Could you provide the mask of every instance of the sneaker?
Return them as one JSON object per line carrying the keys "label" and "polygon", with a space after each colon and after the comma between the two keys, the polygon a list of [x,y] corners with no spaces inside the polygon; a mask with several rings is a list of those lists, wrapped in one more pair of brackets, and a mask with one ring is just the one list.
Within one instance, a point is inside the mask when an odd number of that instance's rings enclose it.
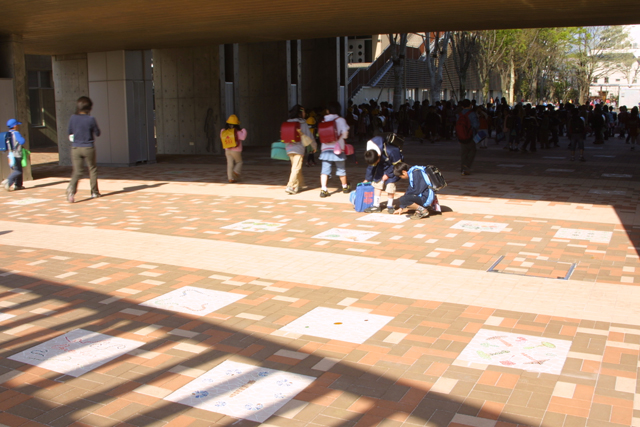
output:
{"label": "sneaker", "polygon": [[74,203],[75,199],[74,194],[72,193],[67,193],[67,201],[70,203]]}
{"label": "sneaker", "polygon": [[9,181],[5,182],[3,186],[5,190],[11,192],[9,191],[13,191],[13,187],[7,182]]}
{"label": "sneaker", "polygon": [[347,186],[345,187],[343,187],[342,192],[346,194],[349,194],[351,192],[350,185],[351,184],[347,184]]}
{"label": "sneaker", "polygon": [[14,190],[24,190],[27,188],[24,186],[14,186]]}
{"label": "sneaker", "polygon": [[387,207],[387,210],[388,214],[394,214],[395,210],[395,209],[392,205],[391,207]]}
{"label": "sneaker", "polygon": [[330,193],[326,190],[321,190],[320,196],[321,198],[325,198],[330,196]]}
{"label": "sneaker", "polygon": [[463,170],[461,173],[462,176],[470,175],[470,172],[468,171]]}
{"label": "sneaker", "polygon": [[285,190],[286,193],[289,194],[296,194],[296,191],[291,187],[287,186]]}
{"label": "sneaker", "polygon": [[377,213],[382,212],[382,208],[379,206],[371,206],[367,208],[362,212],[369,213]]}
{"label": "sneaker", "polygon": [[91,196],[92,199],[97,198],[99,198],[103,196],[99,193],[92,193]]}
{"label": "sneaker", "polygon": [[585,162],[586,160],[584,156],[581,156],[579,160],[582,162]]}
{"label": "sneaker", "polygon": [[425,209],[418,209],[420,210],[416,210],[414,214],[411,217],[412,220],[416,220],[426,218],[429,216],[429,212]]}
{"label": "sneaker", "polygon": [[236,183],[236,180],[234,179],[229,179],[228,182],[231,183]]}

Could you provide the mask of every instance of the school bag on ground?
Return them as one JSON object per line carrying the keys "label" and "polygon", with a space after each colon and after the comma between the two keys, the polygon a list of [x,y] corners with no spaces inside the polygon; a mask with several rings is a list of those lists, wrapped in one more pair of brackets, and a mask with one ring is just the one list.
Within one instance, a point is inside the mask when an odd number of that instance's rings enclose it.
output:
{"label": "school bag on ground", "polygon": [[350,193],[350,201],[354,206],[354,207],[357,212],[362,212],[369,207],[373,206],[374,196],[374,189],[371,183],[358,183],[355,190]]}
{"label": "school bag on ground", "polygon": [[293,143],[301,141],[300,131],[301,127],[300,126],[300,122],[285,122],[281,125],[280,134],[282,142],[287,143]]}
{"label": "school bag on ground", "polygon": [[224,129],[221,134],[222,146],[224,149],[233,148],[237,146],[237,133],[236,129]]}
{"label": "school bag on ground", "polygon": [[457,136],[459,140],[469,140],[473,137],[473,133],[471,124],[469,116],[473,110],[469,110],[465,113],[460,113],[457,120],[456,125],[455,131]]}
{"label": "school bag on ground", "polygon": [[430,189],[434,191],[439,191],[446,187],[447,184],[442,174],[438,168],[431,165],[425,166],[414,166],[410,168],[408,172],[409,182],[412,187],[413,185],[413,170],[420,170],[422,173],[425,181]]}

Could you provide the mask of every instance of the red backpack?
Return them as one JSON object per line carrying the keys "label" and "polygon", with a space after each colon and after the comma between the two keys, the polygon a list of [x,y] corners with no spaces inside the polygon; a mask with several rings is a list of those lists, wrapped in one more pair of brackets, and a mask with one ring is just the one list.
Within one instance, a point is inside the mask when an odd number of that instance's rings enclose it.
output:
{"label": "red backpack", "polygon": [[469,116],[472,111],[473,110],[469,110],[465,113],[459,113],[457,119],[455,131],[457,136],[459,140],[468,140],[473,138],[473,133],[471,124]]}
{"label": "red backpack", "polygon": [[320,142],[325,144],[332,143],[338,141],[339,137],[335,120],[330,121],[324,121],[318,125],[318,131]]}

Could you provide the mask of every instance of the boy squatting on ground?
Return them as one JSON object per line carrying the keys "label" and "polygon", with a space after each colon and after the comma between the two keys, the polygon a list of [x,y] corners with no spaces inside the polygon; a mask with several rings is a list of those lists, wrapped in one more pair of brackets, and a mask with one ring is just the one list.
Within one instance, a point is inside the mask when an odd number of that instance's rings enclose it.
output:
{"label": "boy squatting on ground", "polygon": [[372,206],[363,211],[367,213],[371,213],[382,212],[383,208],[380,205],[381,194],[383,190],[388,193],[387,210],[390,215],[394,213],[393,201],[396,188],[396,183],[400,178],[394,174],[394,164],[400,163],[403,159],[402,153],[398,147],[390,144],[385,144],[385,136],[376,136],[367,142],[365,156],[365,160],[369,166],[367,168],[364,182],[371,181],[374,189],[374,200]]}
{"label": "boy squatting on ground", "polygon": [[398,199],[399,209],[394,212],[394,214],[403,214],[410,210],[415,210],[414,214],[410,219],[421,219],[429,216],[429,211],[439,214],[442,212],[435,192],[429,187],[430,183],[425,180],[425,176],[419,166],[415,166],[411,167],[403,161],[394,166],[394,174],[402,179],[409,179],[409,185],[405,194]]}

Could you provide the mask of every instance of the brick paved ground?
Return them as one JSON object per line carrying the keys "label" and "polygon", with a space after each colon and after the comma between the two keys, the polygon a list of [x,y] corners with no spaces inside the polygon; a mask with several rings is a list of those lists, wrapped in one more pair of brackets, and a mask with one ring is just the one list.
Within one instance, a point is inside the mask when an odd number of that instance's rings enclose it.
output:
{"label": "brick paved ground", "polygon": [[[439,195],[445,213],[423,220],[386,223],[353,211],[342,193],[320,200],[317,186],[319,167],[304,168],[310,189],[292,197],[283,192],[289,165],[268,159],[265,150],[248,149],[241,184],[226,184],[223,157],[160,157],[160,164],[99,169],[102,199],[90,200],[87,180],[81,182],[79,202],[69,206],[63,197],[71,169],[57,166],[55,153],[34,153],[33,181],[26,183],[28,190],[0,194],[4,214],[0,225],[0,424],[10,426],[232,426],[564,426],[640,426],[640,390],[637,383],[640,351],[640,274],[637,255],[640,244],[640,156],[617,138],[600,147],[588,144],[587,163],[571,162],[565,147],[525,155],[509,152],[496,145],[479,151],[473,176],[458,175],[458,147],[453,143],[422,144],[408,140],[404,155],[410,163],[439,165],[450,185]],[[353,183],[364,175],[363,163],[347,165]],[[327,231],[342,229],[348,240],[336,240]],[[262,231],[249,231],[248,222]]]}

